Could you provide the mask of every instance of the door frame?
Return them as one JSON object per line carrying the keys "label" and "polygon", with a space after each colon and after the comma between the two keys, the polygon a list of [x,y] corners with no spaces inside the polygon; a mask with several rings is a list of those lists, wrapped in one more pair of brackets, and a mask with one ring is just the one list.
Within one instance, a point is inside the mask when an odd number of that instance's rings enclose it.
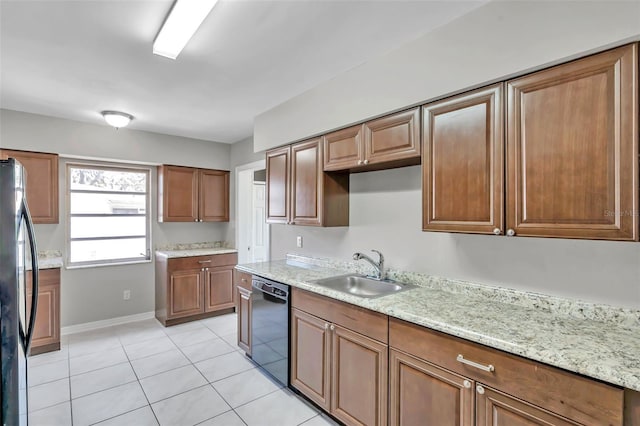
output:
{"label": "door frame", "polygon": [[[240,200],[242,189],[247,190],[244,192],[250,199],[252,196],[252,188],[242,188],[241,182],[239,178],[240,172],[251,170],[253,171],[266,169],[266,160],[265,159],[242,165],[236,167],[234,176],[235,184],[235,217],[236,221],[235,228],[235,238],[236,244],[235,244],[239,254],[240,254],[240,229],[241,223],[240,218],[241,218],[239,206],[240,206]],[[269,224],[266,224],[267,228],[266,238],[267,238],[266,244],[267,246],[266,260],[270,260],[270,240],[271,228]]]}

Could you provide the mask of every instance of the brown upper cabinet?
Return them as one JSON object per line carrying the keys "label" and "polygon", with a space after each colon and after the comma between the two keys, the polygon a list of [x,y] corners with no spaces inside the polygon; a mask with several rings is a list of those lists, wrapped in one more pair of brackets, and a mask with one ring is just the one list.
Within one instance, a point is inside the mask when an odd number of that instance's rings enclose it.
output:
{"label": "brown upper cabinet", "polygon": [[419,164],[421,151],[420,144],[420,111],[418,107],[410,110],[397,113],[328,134],[323,137],[324,165],[324,171],[338,171],[342,170],[363,171],[380,169]]}
{"label": "brown upper cabinet", "polygon": [[158,186],[159,192],[158,201],[159,205],[158,220],[162,222],[224,222],[229,220],[229,171],[201,169],[187,167],[163,165],[158,167]]}
{"label": "brown upper cabinet", "polygon": [[348,226],[348,200],[349,178],[347,174],[327,173],[323,171],[321,139],[314,139],[267,152],[267,222],[317,226]]}
{"label": "brown upper cabinet", "polygon": [[452,231],[475,233],[502,233],[504,204],[503,177],[504,170],[503,105],[503,87],[502,83],[426,105],[423,109],[423,136],[424,140],[423,155],[423,230]]}
{"label": "brown upper cabinet", "polygon": [[508,99],[507,112],[507,234],[516,235],[621,240],[638,240],[638,67],[637,44],[632,44],[518,78],[507,82]]}
{"label": "brown upper cabinet", "polygon": [[0,158],[5,159],[10,158],[14,158],[20,162],[24,167],[26,171],[26,191],[27,201],[33,222],[37,224],[55,224],[59,222],[58,184],[59,186],[58,171],[58,154],[52,154],[1,149],[0,152]]}

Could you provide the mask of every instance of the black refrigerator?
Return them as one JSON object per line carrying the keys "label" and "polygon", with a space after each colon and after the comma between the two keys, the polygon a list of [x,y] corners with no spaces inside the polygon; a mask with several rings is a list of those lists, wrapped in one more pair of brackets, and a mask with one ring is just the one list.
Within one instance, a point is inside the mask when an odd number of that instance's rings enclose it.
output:
{"label": "black refrigerator", "polygon": [[[25,170],[19,162],[11,158],[7,160],[0,160],[0,323],[1,343],[0,347],[1,361],[1,421],[4,426],[27,425],[28,421],[28,378],[27,355],[33,332],[37,305],[38,283],[37,253],[32,223],[25,196]],[[27,288],[26,274],[32,274],[32,299],[30,304],[31,310],[27,312]]]}

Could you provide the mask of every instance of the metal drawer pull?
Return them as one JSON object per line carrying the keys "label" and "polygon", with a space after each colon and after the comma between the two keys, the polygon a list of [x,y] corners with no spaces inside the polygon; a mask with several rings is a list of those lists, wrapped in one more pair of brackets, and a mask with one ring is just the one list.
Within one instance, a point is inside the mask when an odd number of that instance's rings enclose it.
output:
{"label": "metal drawer pull", "polygon": [[197,262],[201,264],[207,263],[211,263],[213,261],[211,260],[202,260],[200,261]]}
{"label": "metal drawer pull", "polygon": [[494,372],[495,369],[493,365],[489,364],[490,365],[485,365],[477,363],[476,362],[465,359],[463,355],[462,354],[458,354],[456,359],[457,361],[479,369],[485,371],[490,372]]}
{"label": "metal drawer pull", "polygon": [[471,388],[471,382],[468,380],[464,380],[463,384],[466,389]]}
{"label": "metal drawer pull", "polygon": [[485,393],[485,390],[483,386],[479,385],[476,388],[477,393],[481,395]]}

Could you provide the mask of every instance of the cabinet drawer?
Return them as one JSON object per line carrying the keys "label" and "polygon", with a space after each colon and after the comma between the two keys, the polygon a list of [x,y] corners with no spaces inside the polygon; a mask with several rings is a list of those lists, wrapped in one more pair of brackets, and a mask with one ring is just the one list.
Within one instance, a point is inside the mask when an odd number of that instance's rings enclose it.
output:
{"label": "cabinet drawer", "polygon": [[252,275],[248,273],[239,271],[235,269],[233,273],[234,278],[234,282],[237,287],[240,287],[245,289],[251,291],[252,287]]}
{"label": "cabinet drawer", "polygon": [[[392,319],[389,325],[389,340],[391,346],[479,382],[483,383],[561,415],[585,424],[622,425],[623,411],[623,390],[615,387],[549,366],[425,328],[398,320]],[[493,365],[495,369],[492,373],[456,361],[459,354],[466,359],[484,365]]]}
{"label": "cabinet drawer", "polygon": [[342,326],[384,343],[388,343],[388,318],[386,315],[371,311],[367,309],[359,307],[295,288],[292,288],[292,306],[298,309],[319,317],[325,320]]}
{"label": "cabinet drawer", "polygon": [[205,256],[200,256],[177,258],[168,259],[168,266],[169,270],[186,270],[231,265],[237,264],[237,253],[231,253],[229,254],[224,254]]}

